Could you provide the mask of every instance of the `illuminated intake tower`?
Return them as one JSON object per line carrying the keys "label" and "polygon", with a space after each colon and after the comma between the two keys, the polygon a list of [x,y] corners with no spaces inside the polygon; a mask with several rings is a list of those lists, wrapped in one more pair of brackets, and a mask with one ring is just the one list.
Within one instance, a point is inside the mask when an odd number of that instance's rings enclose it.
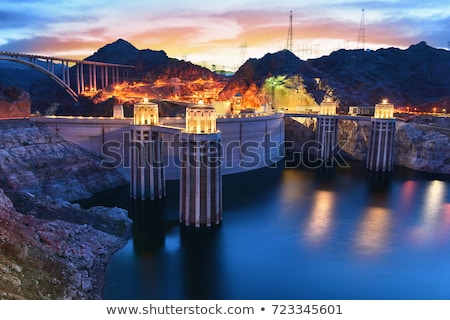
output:
{"label": "illuminated intake tower", "polygon": [[163,161],[162,160],[162,151],[161,147],[162,141],[161,133],[152,130],[159,124],[158,105],[150,102],[146,99],[140,103],[136,103],[134,109],[134,123],[131,127],[131,142],[130,151],[131,155],[130,178],[130,195],[132,199],[147,200],[152,200],[164,197],[166,192]]}
{"label": "illuminated intake tower", "polygon": [[222,198],[221,149],[220,144],[221,134],[216,128],[216,116],[214,107],[199,105],[186,108],[186,131],[182,133],[182,141],[180,179],[180,222],[186,226],[207,227],[220,224],[222,220]]}
{"label": "illuminated intake tower", "polygon": [[337,128],[337,119],[336,114],[337,102],[330,97],[325,97],[320,106],[320,112],[317,118],[317,122],[316,141],[318,142],[317,157],[321,160],[326,164],[332,163],[334,159],[336,154]]}
{"label": "illuminated intake tower", "polygon": [[385,99],[382,103],[376,104],[374,117],[371,120],[370,138],[368,148],[367,169],[378,171],[393,171],[394,155],[395,118],[393,117],[394,109],[394,105],[390,103]]}

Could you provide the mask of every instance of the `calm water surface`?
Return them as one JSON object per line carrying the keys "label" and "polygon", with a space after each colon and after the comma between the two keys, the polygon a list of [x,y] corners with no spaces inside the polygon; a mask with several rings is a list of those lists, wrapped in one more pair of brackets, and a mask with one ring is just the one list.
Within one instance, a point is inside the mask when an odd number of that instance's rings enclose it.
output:
{"label": "calm water surface", "polygon": [[104,299],[450,299],[450,189],[449,176],[433,176],[396,167],[392,176],[383,181],[378,177],[369,177],[360,163],[352,163],[350,169],[338,169],[333,172],[321,172],[304,169],[268,168],[243,174],[223,176],[223,225],[209,230],[194,230],[181,228],[178,223],[178,181],[168,181],[167,199],[148,204],[130,202],[127,187],[92,198],[95,204],[117,205],[127,208],[134,220],[134,236],[125,247],[113,256],[107,275],[108,279],[104,294]]}

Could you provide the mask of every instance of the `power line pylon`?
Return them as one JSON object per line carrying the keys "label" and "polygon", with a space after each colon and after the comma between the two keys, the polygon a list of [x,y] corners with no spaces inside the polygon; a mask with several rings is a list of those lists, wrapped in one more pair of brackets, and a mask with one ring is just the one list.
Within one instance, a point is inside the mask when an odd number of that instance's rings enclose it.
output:
{"label": "power line pylon", "polygon": [[362,9],[360,25],[358,39],[358,49],[362,49],[365,50],[365,30],[364,13],[364,9]]}
{"label": "power line pylon", "polygon": [[246,42],[241,42],[240,49],[241,61],[241,65],[245,63],[246,56],[246,52],[247,46]]}
{"label": "power line pylon", "polygon": [[293,18],[292,11],[290,11],[289,22],[288,35],[287,40],[286,49],[292,52],[293,50],[292,31],[293,27],[292,26],[292,22]]}

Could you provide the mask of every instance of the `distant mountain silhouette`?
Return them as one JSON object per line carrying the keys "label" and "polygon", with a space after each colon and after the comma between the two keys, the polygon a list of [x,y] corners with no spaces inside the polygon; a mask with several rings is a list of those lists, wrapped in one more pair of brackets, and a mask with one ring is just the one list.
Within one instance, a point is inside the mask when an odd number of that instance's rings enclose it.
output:
{"label": "distant mountain silhouette", "polygon": [[101,48],[92,55],[84,60],[131,65],[135,66],[134,80],[151,82],[157,79],[166,80],[173,78],[180,78],[186,80],[195,80],[201,78],[207,78],[222,79],[223,77],[206,68],[184,61],[168,57],[165,51],[161,50],[157,51],[148,49],[140,50],[136,48],[128,42],[122,39],[118,40]]}
{"label": "distant mountain silhouette", "polygon": [[217,74],[206,68],[185,61],[172,58],[169,58],[164,51],[157,51],[146,49],[148,50],[141,50],[136,62],[136,77],[140,80],[151,82],[157,79],[168,80],[171,78],[179,78],[183,80],[191,81],[199,79],[207,79],[224,80],[225,77]]}
{"label": "distant mountain silhouette", "polygon": [[114,42],[110,44],[108,44],[101,48],[92,55],[84,59],[88,61],[95,61],[127,65],[135,65],[137,57],[139,56],[140,50],[135,47],[124,39],[119,39]]}
{"label": "distant mountain silhouette", "polygon": [[321,71],[321,79],[333,88],[336,95],[347,105],[373,105],[385,97],[397,105],[403,106],[410,105],[420,105],[425,103],[439,100],[450,95],[450,51],[432,48],[424,42],[411,46],[404,51],[396,48],[382,49],[374,51],[352,50],[340,50],[328,56],[307,61],[313,68]]}
{"label": "distant mountain silhouette", "polygon": [[[147,49],[141,51],[125,40],[119,39],[99,49],[85,60],[131,65],[135,66],[133,80],[151,83],[157,80],[167,80],[174,78],[190,81],[201,79],[213,79],[228,82],[220,94],[220,98],[229,98],[238,93],[244,96],[248,92],[255,96],[268,77],[282,75],[289,77],[299,75],[306,91],[319,104],[326,93],[332,93],[340,102],[341,106],[357,105],[362,106],[372,106],[383,98],[387,98],[397,106],[421,106],[426,108],[434,104],[450,100],[450,51],[432,48],[423,41],[404,50],[395,48],[381,49],[375,51],[363,50],[339,50],[327,56],[305,61],[300,59],[291,52],[286,50],[267,54],[259,59],[248,59],[232,77],[228,78],[189,62],[168,57],[166,52]],[[31,92],[33,109],[56,102],[70,103],[70,99],[62,96],[66,93],[51,81],[36,75],[35,71],[30,68],[30,75],[27,83],[27,69],[20,68],[20,73],[9,64],[0,64],[0,83],[6,86],[11,82]],[[14,76],[21,79],[14,80]]]}
{"label": "distant mountain silhouette", "polygon": [[398,106],[421,105],[438,101],[450,95],[450,51],[432,48],[423,41],[404,50],[395,48],[381,49],[374,51],[352,50],[340,50],[320,58],[303,61],[290,52],[285,50],[266,55],[260,59],[249,59],[244,63],[230,80],[220,96],[225,97],[230,97],[237,93],[244,94],[253,83],[260,88],[267,77],[279,75],[291,76],[297,74],[302,76],[307,91],[320,103],[326,93],[332,92],[344,106],[354,105],[365,106],[372,106],[386,98]]}
{"label": "distant mountain silhouette", "polygon": [[300,59],[287,49],[276,53],[269,53],[259,59],[252,58],[247,60],[237,71],[231,78],[221,93],[221,98],[230,98],[236,94],[244,94],[254,83],[259,89],[266,79],[272,76],[281,75],[285,75],[290,76],[296,74],[302,62]]}

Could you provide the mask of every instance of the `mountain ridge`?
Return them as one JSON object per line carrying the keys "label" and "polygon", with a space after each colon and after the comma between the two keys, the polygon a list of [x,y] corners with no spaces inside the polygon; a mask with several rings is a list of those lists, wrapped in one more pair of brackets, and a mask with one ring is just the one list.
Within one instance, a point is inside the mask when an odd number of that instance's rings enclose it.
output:
{"label": "mountain ridge", "polygon": [[[260,58],[250,58],[230,77],[222,76],[208,69],[186,61],[169,57],[164,50],[138,49],[129,42],[121,38],[100,48],[84,60],[133,65],[137,66],[131,80],[152,83],[158,80],[169,81],[174,78],[180,78],[187,81],[194,81],[198,79],[210,79],[227,82],[218,97],[222,99],[228,99],[238,93],[253,101],[265,102],[264,99],[255,99],[255,97],[267,93],[264,83],[267,78],[275,76],[300,76],[301,85],[318,105],[326,94],[333,94],[340,102],[341,106],[347,107],[352,105],[372,106],[385,97],[398,106],[410,106],[427,108],[435,102],[440,109],[440,101],[447,101],[450,93],[450,54],[448,50],[432,48],[423,41],[403,49],[393,47],[374,50],[347,50],[343,49],[333,52],[329,55],[314,59],[302,60],[287,50],[266,54]],[[60,97],[62,90],[47,89],[51,81],[40,80],[29,86],[32,100],[42,101],[46,104],[51,104],[48,94],[53,91],[55,103],[64,100]],[[34,97],[41,96],[41,100]]]}

